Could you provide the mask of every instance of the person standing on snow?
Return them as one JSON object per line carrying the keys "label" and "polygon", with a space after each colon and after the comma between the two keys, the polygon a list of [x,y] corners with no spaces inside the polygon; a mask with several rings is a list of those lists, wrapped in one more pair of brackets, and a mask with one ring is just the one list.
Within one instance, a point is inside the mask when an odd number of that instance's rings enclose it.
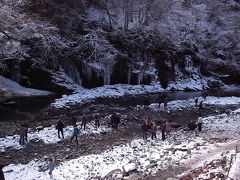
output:
{"label": "person standing on snow", "polygon": [[167,111],[167,107],[168,99],[169,98],[165,97],[164,102],[164,109],[166,113]]}
{"label": "person standing on snow", "polygon": [[198,105],[198,98],[196,98],[195,101],[195,107],[199,106]]}
{"label": "person standing on snow", "polygon": [[86,129],[87,119],[86,115],[83,115],[82,119],[81,128],[81,130],[83,126],[84,131]]}
{"label": "person standing on snow", "polygon": [[201,132],[202,130],[203,118],[200,116],[202,115],[200,115],[197,122],[198,131]]}
{"label": "person standing on snow", "polygon": [[26,131],[24,126],[22,124],[21,127],[19,129],[19,133],[20,137],[19,142],[20,145],[24,145],[25,144],[24,140],[25,142],[25,137]]}
{"label": "person standing on snow", "polygon": [[61,134],[63,139],[64,139],[64,135],[63,131],[64,125],[62,121],[60,120],[59,120],[56,126],[56,128],[58,131],[58,137],[61,138],[60,136],[60,132]]}
{"label": "person standing on snow", "polygon": [[157,127],[155,122],[154,121],[151,125],[151,132],[152,136],[151,137],[153,141],[154,137],[156,140],[157,136],[156,135]]}
{"label": "person standing on snow", "polygon": [[49,159],[49,165],[48,163],[47,167],[49,170],[49,174],[52,179],[52,173],[55,168],[56,165],[55,164],[52,158]]}
{"label": "person standing on snow", "polygon": [[200,101],[199,105],[199,109],[203,109],[203,101]]}
{"label": "person standing on snow", "polygon": [[100,126],[99,114],[97,113],[96,113],[93,115],[95,123],[95,127],[97,130]]}
{"label": "person standing on snow", "polygon": [[80,134],[80,131],[78,127],[76,126],[78,125],[74,125],[73,133],[70,141],[72,143],[73,138],[75,137],[76,139],[76,143],[78,146],[78,137],[77,139],[79,132]]}
{"label": "person standing on snow", "polygon": [[141,126],[143,138],[143,140],[147,140],[147,133],[149,129],[148,125],[144,122],[142,126]]}
{"label": "person standing on snow", "polygon": [[170,128],[171,124],[170,120],[167,120],[166,123],[166,130],[165,128],[166,132],[166,135],[169,136],[170,135],[171,127]]}
{"label": "person standing on snow", "polygon": [[166,128],[166,123],[165,121],[162,125],[162,129],[161,127],[162,133],[162,141],[166,140],[166,134],[165,136]]}
{"label": "person standing on snow", "polygon": [[111,117],[111,122],[113,130],[114,129],[118,129],[118,125],[120,122],[120,117],[115,113],[113,113]]}

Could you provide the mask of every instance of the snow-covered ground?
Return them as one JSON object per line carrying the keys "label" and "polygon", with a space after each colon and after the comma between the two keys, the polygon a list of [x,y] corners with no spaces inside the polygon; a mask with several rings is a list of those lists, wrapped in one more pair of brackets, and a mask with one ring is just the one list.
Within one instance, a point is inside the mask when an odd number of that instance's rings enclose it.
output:
{"label": "snow-covered ground", "polygon": [[[85,89],[80,86],[79,87],[73,84],[68,88],[74,89],[74,93],[70,95],[63,95],[60,99],[56,99],[54,103],[52,103],[52,106],[56,108],[65,108],[75,104],[79,104],[83,103],[90,102],[98,98],[115,98],[122,97],[128,95],[138,95],[151,93],[155,93],[164,92],[164,90],[159,83],[155,83],[157,84],[149,85],[126,85],[122,84],[110,85],[106,85],[104,86],[91,89]],[[189,79],[190,80],[182,81],[177,82],[179,83],[174,83],[170,84],[167,90],[175,89],[176,90],[193,89],[191,90],[202,90],[203,88],[203,83],[206,88],[206,80],[202,80],[205,82],[199,83],[201,82],[197,80],[193,80]],[[68,86],[65,84],[59,83],[61,85]]]}
{"label": "snow-covered ground", "polygon": [[28,88],[23,87],[17,83],[13,81],[2,76],[0,76],[0,91],[2,91],[5,95],[9,95],[9,96],[13,95],[24,96],[40,96],[53,94],[51,92]]}
{"label": "snow-covered ground", "polygon": [[57,108],[70,107],[70,105],[79,104],[83,103],[90,102],[98,98],[116,98],[121,97],[127,95],[137,95],[151,93],[163,92],[164,89],[158,84],[154,85],[134,85],[136,86],[130,85],[117,84],[115,85],[107,85],[100,87],[92,89],[84,89],[80,88],[79,90],[75,91],[75,93],[71,95],[63,95],[62,98],[56,100],[52,105]]}
{"label": "snow-covered ground", "polygon": [[[239,156],[237,153],[237,158],[232,160],[232,165],[230,165],[231,156],[235,154],[235,146],[239,144],[238,139],[240,132],[238,129],[240,116],[240,109],[230,112],[230,115],[225,114],[221,114],[204,118],[203,133],[197,133],[181,130],[176,130],[163,143],[160,139],[162,134],[159,131],[157,135],[159,139],[144,141],[141,139],[136,139],[126,144],[116,146],[99,154],[92,154],[85,156],[80,156],[79,158],[63,162],[57,166],[53,173],[53,179],[61,180],[62,179],[85,179],[110,176],[112,173],[112,179],[122,179],[124,169],[127,171],[133,169],[152,175],[159,170],[167,168],[170,166],[176,167],[183,166],[189,167],[191,165],[192,170],[184,173],[180,176],[188,175],[190,173],[195,173],[194,179],[202,178],[207,179],[215,173],[219,173],[227,178],[228,170],[230,168],[229,176],[236,180],[237,174],[240,172],[239,167]],[[35,159],[27,164],[12,164],[4,168],[6,179],[13,180],[18,180],[49,179],[48,171],[43,171],[40,167],[45,166],[47,162],[41,159]],[[209,97],[205,100],[210,104],[216,103],[219,104],[233,104],[239,103],[239,98],[217,98]],[[221,162],[223,165],[217,165]]]}
{"label": "snow-covered ground", "polygon": [[[203,107],[207,105],[240,105],[240,98],[238,97],[220,97],[208,96],[205,98],[199,97],[198,99],[198,103],[201,101],[203,101]],[[194,107],[195,105],[195,99],[190,99],[186,100],[181,100],[171,101],[167,103],[168,110],[177,110],[190,109]],[[158,103],[154,103],[149,106],[154,109],[159,110]],[[162,108],[163,108],[163,104],[159,107]]]}
{"label": "snow-covered ground", "polygon": [[233,159],[234,162],[229,172],[229,179],[233,179],[236,180],[240,178],[240,153],[237,153],[235,157],[232,157],[236,159]]}
{"label": "snow-covered ground", "polygon": [[[58,139],[57,131],[55,128],[55,126],[50,126],[52,127],[45,127],[43,130],[39,131],[30,131],[28,134],[28,140],[40,141],[40,140],[47,144],[56,143],[62,140],[59,137]],[[19,144],[19,135],[14,135],[12,136],[8,136],[4,138],[0,138],[0,152],[4,152],[6,148],[11,148],[20,149],[24,146],[20,145]],[[80,129],[80,136],[83,135],[99,134],[104,132],[108,132],[112,129],[104,125],[102,125],[96,130],[93,123],[88,123],[86,127],[87,127],[86,130]],[[65,138],[69,138],[72,134],[73,130],[73,127],[71,126],[66,126],[68,127],[64,128],[64,134]],[[79,125],[80,127],[80,123],[76,123]]]}

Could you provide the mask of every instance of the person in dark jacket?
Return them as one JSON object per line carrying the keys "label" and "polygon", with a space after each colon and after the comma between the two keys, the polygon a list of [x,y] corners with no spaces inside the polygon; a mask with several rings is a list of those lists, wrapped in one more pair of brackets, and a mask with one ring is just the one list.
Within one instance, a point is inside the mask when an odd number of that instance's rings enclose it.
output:
{"label": "person in dark jacket", "polygon": [[151,134],[152,134],[151,138],[154,139],[155,138],[156,140],[157,136],[156,135],[157,127],[155,122],[153,122],[151,126]]}
{"label": "person in dark jacket", "polygon": [[166,127],[167,125],[165,121],[162,125],[162,140],[163,142],[166,138],[166,133],[165,135],[166,131]]}
{"label": "person in dark jacket", "polygon": [[167,112],[167,108],[168,98],[166,96],[163,103],[164,103],[164,108],[165,112]]}
{"label": "person in dark jacket", "polygon": [[200,115],[197,122],[198,131],[201,132],[202,130],[203,119]]}
{"label": "person in dark jacket", "polygon": [[198,98],[196,98],[195,101],[195,107],[199,106],[198,105]]}
{"label": "person in dark jacket", "polygon": [[60,136],[60,132],[61,134],[63,139],[64,139],[64,135],[63,131],[64,125],[62,121],[60,120],[59,120],[56,126],[56,128],[58,131],[58,137],[61,138]]}
{"label": "person in dark jacket", "polygon": [[113,115],[112,113],[111,120],[112,128],[114,129],[118,129],[118,126],[120,122],[120,118],[115,112]]}
{"label": "person in dark jacket", "polygon": [[200,101],[199,105],[199,109],[203,109],[203,101]]}
{"label": "person in dark jacket", "polygon": [[86,129],[87,119],[86,115],[83,115],[82,119],[81,128],[82,129],[83,127],[84,131]]}
{"label": "person in dark jacket", "polygon": [[148,125],[145,123],[143,123],[142,128],[141,126],[143,135],[143,140],[147,140],[147,133],[149,129]]}
{"label": "person in dark jacket", "polygon": [[19,129],[19,133],[20,137],[19,142],[20,145],[24,145],[25,144],[24,140],[25,142],[25,128],[22,124],[21,127]]}
{"label": "person in dark jacket", "polygon": [[5,179],[3,171],[4,165],[1,165],[0,163],[0,180],[5,180]]}
{"label": "person in dark jacket", "polygon": [[80,134],[79,127],[78,129],[77,125],[74,125],[73,133],[70,141],[71,143],[74,137],[76,138],[76,143],[78,146],[78,137],[77,139],[79,132]]}
{"label": "person in dark jacket", "polygon": [[95,127],[97,130],[100,126],[100,122],[99,115],[100,114],[96,113],[93,115],[95,123]]}

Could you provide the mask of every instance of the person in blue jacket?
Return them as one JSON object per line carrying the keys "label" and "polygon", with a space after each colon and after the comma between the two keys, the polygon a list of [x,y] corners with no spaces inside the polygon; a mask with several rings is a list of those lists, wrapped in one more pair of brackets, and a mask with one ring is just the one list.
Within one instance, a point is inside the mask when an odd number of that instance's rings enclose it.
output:
{"label": "person in blue jacket", "polygon": [[76,143],[78,146],[78,137],[77,139],[79,132],[80,134],[80,131],[78,127],[76,126],[78,125],[74,125],[73,133],[71,138],[71,142],[70,140],[71,143],[74,137],[76,138]]}

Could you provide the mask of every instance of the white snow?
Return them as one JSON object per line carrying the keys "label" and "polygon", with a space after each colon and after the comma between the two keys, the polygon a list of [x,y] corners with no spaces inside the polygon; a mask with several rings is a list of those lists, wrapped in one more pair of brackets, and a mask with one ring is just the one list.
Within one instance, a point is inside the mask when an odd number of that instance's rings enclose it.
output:
{"label": "white snow", "polygon": [[[240,98],[238,97],[220,97],[208,96],[204,99],[203,97],[199,97],[198,100],[198,102],[203,101],[203,107],[207,105],[240,105]],[[192,109],[195,105],[195,99],[190,99],[186,100],[180,100],[172,101],[168,102],[167,106],[168,110],[175,110]],[[158,103],[154,103],[149,106],[154,109],[159,110]],[[163,109],[163,105],[161,105],[160,110]]]}
{"label": "white snow", "polygon": [[239,179],[240,175],[240,153],[238,152],[234,158],[233,156],[233,164],[230,170],[229,174],[229,178],[235,180]]}
{"label": "white snow", "polygon": [[[126,144],[115,146],[99,154],[92,154],[85,156],[80,156],[79,158],[62,162],[53,172],[53,179],[61,180],[62,179],[86,179],[100,177],[104,178],[104,176],[113,170],[120,169],[118,170],[123,171],[123,166],[126,167],[136,165],[137,170],[153,174],[159,170],[172,166],[177,166],[192,162],[192,166],[195,158],[196,167],[200,167],[203,166],[211,161],[224,155],[229,159],[229,157],[233,152],[231,149],[235,143],[238,143],[237,138],[239,137],[240,133],[237,128],[240,124],[240,108],[238,110],[231,112],[229,116],[225,114],[221,114],[214,116],[205,117],[203,123],[204,123],[203,132],[196,136],[195,133],[181,130],[177,130],[171,133],[171,137],[167,137],[167,141],[162,142],[159,138],[161,133],[157,132],[158,140],[152,140],[144,141],[141,139],[136,139]],[[6,179],[13,180],[18,180],[49,179],[47,172],[41,172],[39,167],[47,164],[41,159],[36,159],[26,164],[12,164],[4,168]],[[230,98],[221,98],[207,97],[206,102],[211,103],[224,104],[239,103],[239,98],[232,97]],[[239,156],[237,156],[237,160],[232,167],[230,174],[232,177],[239,172]],[[217,138],[227,137],[231,138],[225,142],[217,142],[211,143],[210,141],[212,137]],[[211,172],[222,171],[227,176],[227,172],[220,168],[214,168],[206,175],[201,174],[200,177],[208,177]],[[113,179],[122,179],[121,175],[118,174],[118,176],[114,176]],[[204,158],[197,159],[202,155],[206,154]],[[230,149],[231,150],[226,152],[226,149]],[[209,133],[212,136],[208,136]]]}
{"label": "white snow", "polygon": [[47,91],[38,90],[36,89],[26,88],[13,81],[2,76],[0,76],[0,90],[4,92],[4,94],[11,95],[29,96],[35,96],[48,95],[52,94],[51,92]]}
{"label": "white snow", "polygon": [[92,89],[81,89],[75,92],[74,94],[70,95],[63,95],[62,98],[56,100],[52,105],[57,108],[70,107],[70,105],[78,104],[83,103],[90,102],[98,98],[115,98],[124,96],[129,95],[135,95],[151,93],[162,92],[163,90],[160,85],[157,84],[153,85],[134,85],[136,86],[129,85],[118,84],[114,85],[105,85],[105,86]]}

